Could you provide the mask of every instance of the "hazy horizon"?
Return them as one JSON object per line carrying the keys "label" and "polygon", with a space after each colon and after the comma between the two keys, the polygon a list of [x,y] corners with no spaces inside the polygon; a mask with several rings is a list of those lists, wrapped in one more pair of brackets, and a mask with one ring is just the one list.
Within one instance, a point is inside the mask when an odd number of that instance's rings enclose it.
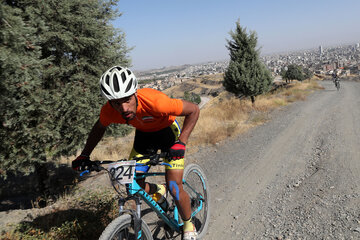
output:
{"label": "hazy horizon", "polygon": [[258,36],[258,45],[261,49],[262,55],[305,50],[317,48],[321,45],[326,47],[351,44],[360,42],[360,30],[356,27],[360,20],[358,12],[360,8],[360,1],[346,0],[340,2],[333,0],[324,0],[314,1],[305,0],[300,2],[280,0],[273,2],[261,0],[251,2],[234,0],[220,1],[215,0],[179,1],[172,1],[160,0],[153,2],[142,0],[135,1],[125,0],[119,0],[118,9],[124,14],[113,22],[114,26],[121,29],[126,35],[126,40],[128,47],[135,47],[129,54],[132,60],[132,69],[140,71],[165,67],[225,60],[229,58],[225,40],[230,39],[229,31],[234,31],[237,22],[240,18],[240,25],[250,31],[255,31]]}

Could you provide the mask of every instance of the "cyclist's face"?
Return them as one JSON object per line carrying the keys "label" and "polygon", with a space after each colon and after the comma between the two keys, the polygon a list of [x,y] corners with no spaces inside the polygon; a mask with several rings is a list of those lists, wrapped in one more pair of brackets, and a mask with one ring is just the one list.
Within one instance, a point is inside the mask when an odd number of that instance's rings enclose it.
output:
{"label": "cyclist's face", "polygon": [[136,115],[136,107],[137,109],[136,97],[134,93],[133,95],[132,95],[128,97],[114,100],[110,100],[110,105],[116,110],[120,113],[125,120],[132,120]]}

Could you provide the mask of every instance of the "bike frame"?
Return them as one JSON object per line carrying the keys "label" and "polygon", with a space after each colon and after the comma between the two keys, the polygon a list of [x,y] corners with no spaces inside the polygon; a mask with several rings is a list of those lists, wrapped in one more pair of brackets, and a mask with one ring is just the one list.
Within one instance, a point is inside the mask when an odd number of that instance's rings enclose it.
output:
{"label": "bike frame", "polygon": [[[140,197],[166,224],[174,230],[178,232],[180,232],[181,228],[183,224],[179,222],[179,215],[177,207],[175,205],[174,213],[174,217],[172,218],[167,214],[164,211],[157,202],[154,201],[151,196],[147,193],[140,187],[136,181],[136,180],[144,178],[151,176],[165,176],[165,172],[153,172],[151,173],[142,173],[138,175],[137,176],[135,172],[135,175],[133,183],[127,184],[127,190],[129,195],[135,195]],[[139,207],[137,207],[137,214],[140,219],[141,217],[141,211]],[[120,216],[124,211],[122,207],[120,207]]]}
{"label": "bike frame", "polygon": [[[180,233],[183,223],[180,223],[178,208],[175,206],[174,211],[173,209],[174,216],[170,217],[160,206],[157,202],[152,199],[152,197],[141,188],[135,180],[142,179],[147,177],[160,176],[165,176],[165,172],[138,173],[137,175],[135,171],[135,174],[133,183],[127,184],[127,190],[129,197],[125,198],[119,200],[119,215],[129,212],[124,209],[124,205],[127,200],[133,199],[139,196],[169,227],[179,233]],[[140,223],[139,219],[141,219],[141,204],[140,199],[135,199],[137,207],[136,208],[136,214],[135,218],[138,220],[134,221]],[[203,207],[203,201],[200,201],[198,208],[192,213],[192,217],[196,215]],[[141,227],[137,226],[134,226],[134,229],[137,234],[137,238],[140,239],[141,237]],[[187,184],[183,178],[183,184],[187,185],[191,190],[191,191],[196,192],[193,188]],[[201,200],[203,198],[201,195],[197,193]]]}

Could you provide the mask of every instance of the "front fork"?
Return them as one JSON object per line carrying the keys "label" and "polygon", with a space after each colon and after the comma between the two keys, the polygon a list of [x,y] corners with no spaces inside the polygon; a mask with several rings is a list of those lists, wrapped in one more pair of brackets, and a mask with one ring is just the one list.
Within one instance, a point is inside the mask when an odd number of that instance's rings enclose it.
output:
{"label": "front fork", "polygon": [[[127,212],[132,216],[134,231],[135,235],[135,239],[141,239],[142,234],[141,227],[142,222],[141,217],[141,198],[138,196],[132,196],[125,198],[121,198],[118,200],[119,210],[119,216],[126,212]],[[136,211],[132,210],[125,210],[124,207],[125,203],[129,200],[135,200],[136,206]]]}

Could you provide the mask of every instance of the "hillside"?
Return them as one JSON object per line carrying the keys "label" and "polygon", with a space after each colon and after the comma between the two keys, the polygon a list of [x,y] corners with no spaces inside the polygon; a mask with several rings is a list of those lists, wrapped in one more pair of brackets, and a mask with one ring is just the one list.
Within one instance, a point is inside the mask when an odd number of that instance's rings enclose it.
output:
{"label": "hillside", "polygon": [[225,90],[222,86],[223,74],[214,74],[212,75],[201,76],[191,79],[185,79],[182,83],[167,89],[162,92],[166,93],[169,96],[176,98],[180,98],[184,96],[184,92],[192,92],[197,94],[201,96],[206,96],[215,97]]}

